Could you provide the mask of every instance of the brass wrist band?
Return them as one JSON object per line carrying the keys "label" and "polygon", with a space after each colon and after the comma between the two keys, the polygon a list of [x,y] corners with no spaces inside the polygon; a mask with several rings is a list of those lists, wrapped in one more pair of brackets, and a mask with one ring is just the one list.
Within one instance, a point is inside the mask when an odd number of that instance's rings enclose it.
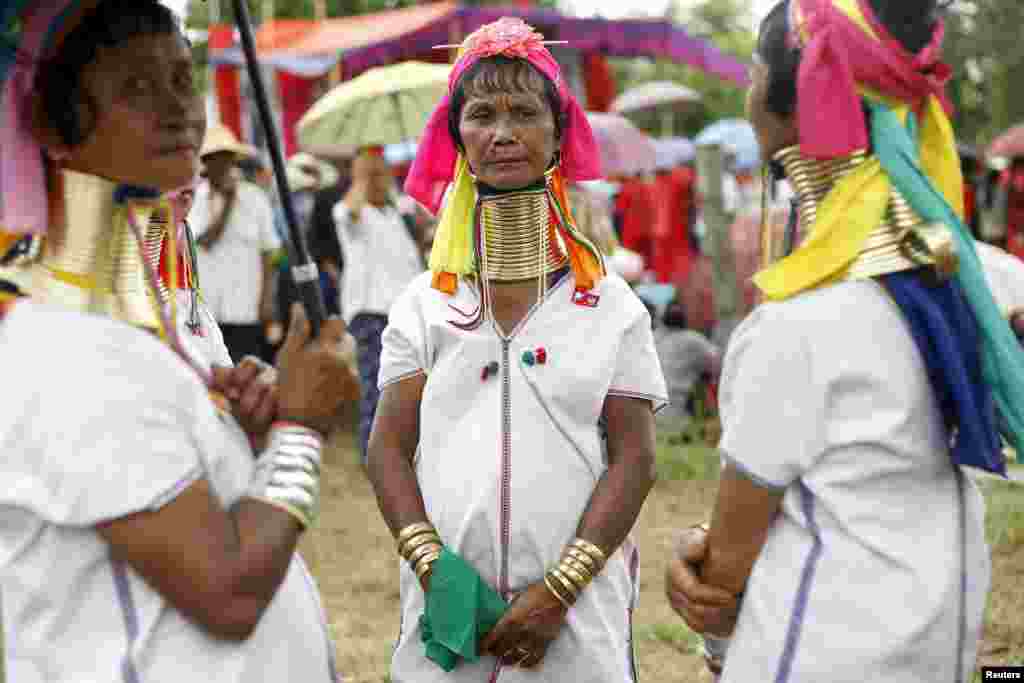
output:
{"label": "brass wrist band", "polygon": [[544,582],[549,591],[558,599],[560,603],[568,609],[572,607],[572,602],[571,602],[559,592],[553,584],[550,574],[546,574],[544,577]]}
{"label": "brass wrist band", "polygon": [[593,580],[593,574],[585,565],[575,558],[565,554],[562,559],[560,566],[564,573],[566,569],[571,569],[580,575],[585,583],[579,587],[583,588]]}
{"label": "brass wrist band", "polygon": [[429,542],[425,543],[417,548],[405,558],[410,565],[414,566],[418,564],[422,558],[434,551],[442,547],[439,540],[432,540]]}
{"label": "brass wrist band", "polygon": [[578,600],[579,591],[570,579],[557,568],[550,570],[549,575],[553,577],[565,590],[565,594],[571,597],[570,602],[574,604]]}
{"label": "brass wrist band", "polygon": [[414,536],[424,532],[430,532],[435,531],[434,526],[428,522],[418,522],[408,525],[400,530],[396,539],[397,544],[400,546]]}
{"label": "brass wrist band", "polygon": [[589,583],[580,573],[573,568],[568,566],[564,562],[559,565],[558,571],[572,581],[577,591],[577,593],[585,589]]}
{"label": "brass wrist band", "polygon": [[590,556],[597,564],[597,571],[602,570],[607,561],[607,555],[600,547],[590,542],[580,538],[575,538],[570,545],[580,550]]}
{"label": "brass wrist band", "polygon": [[435,536],[437,532],[432,529],[419,531],[401,542],[398,543],[399,552],[405,554],[413,547],[419,543],[423,537]]}
{"label": "brass wrist band", "polygon": [[438,546],[429,553],[419,560],[414,567],[414,571],[418,579],[422,579],[425,574],[431,569],[434,562],[440,557],[442,550],[442,546]]}
{"label": "brass wrist band", "polygon": [[399,554],[404,558],[408,560],[415,551],[422,546],[433,542],[440,543],[440,536],[435,532],[431,531],[413,537],[407,541],[404,545],[399,547]]}
{"label": "brass wrist band", "polygon": [[600,569],[596,560],[586,553],[575,547],[571,546],[566,550],[566,555],[572,558],[586,566],[591,575],[598,573]]}

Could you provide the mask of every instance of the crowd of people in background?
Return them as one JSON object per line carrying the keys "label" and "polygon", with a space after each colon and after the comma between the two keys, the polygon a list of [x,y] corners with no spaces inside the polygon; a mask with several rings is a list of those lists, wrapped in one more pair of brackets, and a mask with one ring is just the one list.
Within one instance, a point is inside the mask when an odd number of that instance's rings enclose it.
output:
{"label": "crowd of people in background", "polygon": [[[654,173],[573,184],[569,189],[576,221],[604,254],[609,267],[633,285],[649,307],[659,339],[659,353],[673,399],[672,409],[659,416],[661,427],[684,428],[696,402],[713,390],[728,332],[718,332],[710,280],[710,262],[694,159],[660,160]],[[381,336],[395,295],[427,266],[436,220],[400,191],[409,164],[388,162],[381,149],[363,151],[343,147],[317,153],[299,152],[288,159],[287,172],[293,205],[317,267],[328,313],[343,315],[358,343],[363,396],[360,412],[360,443],[364,460],[377,398],[376,378]],[[287,240],[284,213],[268,170],[256,149],[239,142],[227,128],[211,127],[202,151],[204,174],[188,219],[198,240],[205,301],[222,330],[233,360],[252,354],[271,362],[288,326],[291,305],[298,298],[283,245]],[[967,148],[962,148],[967,222],[976,238],[1024,259],[1024,159],[1013,159],[995,169]],[[758,303],[750,277],[760,264],[761,177],[748,168],[737,168],[728,156],[722,184],[724,210],[735,220],[729,235],[744,314]],[[792,193],[784,181],[776,189],[769,209],[777,226],[786,224]],[[649,299],[647,285],[660,287],[661,294]]]}

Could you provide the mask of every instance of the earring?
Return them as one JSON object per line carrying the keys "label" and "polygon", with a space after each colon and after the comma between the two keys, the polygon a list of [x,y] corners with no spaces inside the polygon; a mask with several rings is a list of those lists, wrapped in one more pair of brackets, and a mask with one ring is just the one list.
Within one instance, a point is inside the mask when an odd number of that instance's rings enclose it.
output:
{"label": "earring", "polygon": [[49,148],[44,148],[44,153],[48,159],[56,163],[60,163],[65,161],[70,158],[70,154],[65,150],[57,150]]}

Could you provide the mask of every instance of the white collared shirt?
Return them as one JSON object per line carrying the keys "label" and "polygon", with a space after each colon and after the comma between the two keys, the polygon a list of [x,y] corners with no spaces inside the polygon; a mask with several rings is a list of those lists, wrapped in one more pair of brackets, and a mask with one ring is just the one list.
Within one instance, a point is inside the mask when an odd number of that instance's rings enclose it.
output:
{"label": "white collared shirt", "polygon": [[381,208],[365,205],[358,221],[352,222],[346,203],[342,201],[335,206],[333,214],[344,257],[344,267],[342,289],[342,313],[347,323],[360,313],[388,315],[392,305],[399,295],[424,268],[418,245],[414,241],[399,211],[390,205]]}
{"label": "white collared shirt", "polygon": [[[247,182],[239,182],[235,205],[221,238],[209,249],[198,248],[198,266],[203,295],[215,319],[222,324],[255,324],[260,321],[259,308],[263,282],[263,254],[280,248],[281,242],[274,227],[273,212],[265,192],[257,186]],[[212,191],[207,182],[197,190],[195,203],[190,213],[190,219],[197,238],[205,233],[222,210],[224,200],[221,195]]]}

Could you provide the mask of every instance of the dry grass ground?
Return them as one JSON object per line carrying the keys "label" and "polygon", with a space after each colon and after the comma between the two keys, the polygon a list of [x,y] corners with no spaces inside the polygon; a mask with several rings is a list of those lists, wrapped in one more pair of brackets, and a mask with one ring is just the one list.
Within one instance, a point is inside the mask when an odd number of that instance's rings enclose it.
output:
{"label": "dry grass ground", "polygon": [[[374,495],[355,456],[353,437],[345,434],[334,443],[328,454],[321,525],[312,544],[306,543],[305,553],[317,556],[313,560],[337,643],[339,669],[354,683],[385,683],[393,644],[398,630],[397,562],[391,538],[377,510]],[[661,455],[662,478],[645,505],[636,530],[641,549],[641,601],[635,617],[635,640],[641,681],[709,682],[695,649],[699,640],[674,616],[663,597],[663,571],[675,530],[703,520],[714,496],[715,482],[676,478],[704,474],[701,456],[682,461],[681,450],[664,448]],[[1015,527],[998,520],[990,526],[990,535],[1003,536],[993,555],[994,579],[982,658],[983,663],[1024,663],[1024,539],[1009,539]],[[1006,487],[990,495],[990,510],[1001,519],[1022,509],[1020,489]]]}

